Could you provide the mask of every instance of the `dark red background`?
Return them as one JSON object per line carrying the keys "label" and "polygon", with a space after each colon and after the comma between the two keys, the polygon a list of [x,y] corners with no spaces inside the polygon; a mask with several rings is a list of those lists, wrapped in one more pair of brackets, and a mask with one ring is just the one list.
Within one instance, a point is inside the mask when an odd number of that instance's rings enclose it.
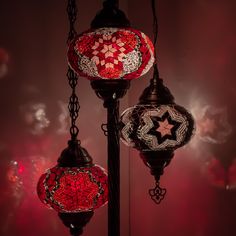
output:
{"label": "dark red background", "polygon": [[[122,189],[121,236],[232,236],[236,235],[236,191],[212,186],[202,170],[210,156],[216,155],[223,163],[236,157],[235,142],[235,125],[236,59],[236,2],[232,0],[177,0],[159,0],[158,5],[159,30],[158,53],[160,74],[175,96],[176,102],[186,107],[197,116],[201,113],[203,107],[208,105],[217,108],[226,108],[231,131],[225,143],[213,145],[200,141],[197,133],[193,140],[187,147],[177,151],[175,157],[162,178],[160,183],[169,190],[165,199],[159,207],[151,201],[146,191],[154,185],[154,180],[134,149],[130,150],[121,143],[121,161]],[[11,236],[68,235],[68,231],[59,220],[56,213],[45,208],[37,198],[35,190],[35,185],[39,176],[45,169],[54,165],[61,151],[66,145],[68,134],[58,132],[60,125],[58,118],[61,113],[59,102],[67,102],[69,91],[66,78],[66,41],[68,26],[65,10],[67,2],[61,0],[39,1],[22,0],[18,1],[0,0],[0,48],[4,48],[9,53],[8,74],[0,80],[0,173],[1,179],[0,210],[0,235]],[[86,79],[80,78],[78,91],[81,107],[78,124],[82,143],[88,150],[97,164],[106,167],[106,141],[100,128],[100,124],[106,121],[106,113],[101,102],[95,95]],[[125,10],[134,26],[152,37],[152,21],[149,0],[122,0],[120,6]],[[43,103],[46,107],[46,116],[50,122],[40,135],[30,133],[31,126],[25,122],[21,108],[30,103]],[[78,1],[79,8],[78,31],[81,32],[89,28],[89,24],[101,5],[101,0],[89,0],[87,1]],[[85,229],[84,236],[98,235],[105,236],[107,232],[107,207],[97,210],[89,225]],[[121,102],[121,111],[127,107],[136,104],[139,96],[151,77],[151,72],[140,79],[133,81],[128,94]],[[17,161],[18,165],[15,175],[10,172],[13,161]]]}

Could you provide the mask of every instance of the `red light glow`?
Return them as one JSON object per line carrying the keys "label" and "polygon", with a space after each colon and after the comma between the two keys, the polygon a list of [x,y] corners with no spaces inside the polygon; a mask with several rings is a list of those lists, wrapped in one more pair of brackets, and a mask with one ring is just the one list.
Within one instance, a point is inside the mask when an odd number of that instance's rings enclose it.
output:
{"label": "red light glow", "polygon": [[43,174],[39,180],[37,188],[38,195],[41,201],[49,207],[59,212],[80,212],[93,210],[100,207],[106,203],[108,198],[107,179],[107,175],[104,170],[100,167],[95,165],[91,167],[81,167],[79,168],[75,167],[71,168],[67,167],[60,167],[56,166],[50,169],[44,174]]}
{"label": "red light glow", "polygon": [[236,160],[232,161],[231,165],[226,168],[222,164],[219,159],[213,158],[206,164],[206,165],[203,170],[203,172],[205,175],[210,184],[217,187],[229,190],[235,189],[236,187]]}
{"label": "red light glow", "polygon": [[135,79],[147,73],[153,64],[154,60],[154,48],[150,39],[143,33],[137,30],[130,28],[101,28],[93,31],[88,31],[78,36],[70,45],[68,53],[68,60],[71,67],[74,70],[82,76],[88,77],[90,79],[118,79],[122,78],[127,79]]}
{"label": "red light glow", "polygon": [[25,169],[23,165],[20,165],[18,169],[18,173],[20,174],[24,172],[24,168]]}

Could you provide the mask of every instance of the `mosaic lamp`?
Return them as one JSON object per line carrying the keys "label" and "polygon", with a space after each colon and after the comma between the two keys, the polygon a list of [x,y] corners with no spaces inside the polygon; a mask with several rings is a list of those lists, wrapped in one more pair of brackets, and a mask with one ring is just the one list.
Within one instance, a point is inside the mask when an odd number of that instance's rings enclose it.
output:
{"label": "mosaic lamp", "polygon": [[120,128],[121,140],[127,145],[135,148],[140,151],[140,155],[146,166],[150,168],[152,176],[154,175],[156,182],[156,188],[148,190],[151,197],[156,203],[160,203],[164,197],[167,190],[159,187],[160,176],[163,174],[164,169],[170,162],[174,155],[174,150],[188,143],[194,131],[194,120],[191,114],[184,108],[176,104],[173,97],[168,88],[163,85],[163,80],[158,77],[157,69],[154,66],[154,78],[150,80],[150,85],[143,91],[138,104],[125,110],[121,115]]}
{"label": "mosaic lamp", "polygon": [[[184,108],[178,105],[174,102],[174,98],[170,91],[163,83],[163,81],[159,76],[157,61],[154,62],[153,69],[153,77],[150,81],[150,85],[144,89],[138,104],[125,110],[122,114],[120,120],[120,132],[121,140],[127,145],[135,148],[140,151],[140,156],[147,167],[150,168],[151,173],[155,178],[156,184],[155,188],[149,190],[149,194],[154,202],[158,204],[162,201],[166,193],[166,189],[160,187],[160,177],[163,173],[165,168],[171,161],[174,155],[174,150],[186,144],[190,139],[194,130],[194,120],[191,114]],[[158,32],[158,22],[156,12],[155,0],[151,0],[151,5],[153,20],[154,53],[156,59],[156,48]]]}
{"label": "mosaic lamp", "polygon": [[138,78],[148,72],[152,66],[154,61],[154,48],[152,42],[145,34],[138,30],[131,28],[129,22],[122,11],[118,9],[116,5],[112,4],[111,1],[105,1],[103,5],[103,10],[99,12],[91,24],[91,29],[79,35],[70,43],[68,51],[68,61],[71,68],[78,74],[91,80],[96,80],[100,79],[107,80],[111,80],[124,79],[129,80]]}
{"label": "mosaic lamp", "polygon": [[37,188],[38,196],[43,203],[49,207],[59,212],[68,213],[74,213],[87,211],[91,211],[104,205],[107,201],[107,196],[108,192],[107,187],[107,174],[104,169],[97,165],[94,165],[90,156],[87,151],[75,142],[70,141],[68,146],[62,153],[57,163],[59,164],[49,169],[40,177]]}
{"label": "mosaic lamp", "polygon": [[80,146],[80,142],[76,140],[69,140],[67,148],[63,150],[58,160],[58,164],[55,166],[47,170],[39,179],[37,186],[38,197],[48,208],[53,209],[58,212],[58,216],[62,221],[70,230],[71,235],[82,235],[84,226],[88,223],[94,214],[94,210],[104,205],[108,202],[108,179],[106,171],[102,167],[93,164],[91,156],[88,153],[84,148]]}
{"label": "mosaic lamp", "polygon": [[139,104],[129,108],[124,111],[121,116],[121,126],[122,124],[121,135],[122,141],[129,146],[136,148],[142,152],[149,151],[172,151],[186,144],[190,139],[193,133],[194,123],[192,115],[184,108],[176,104],[173,97],[167,87],[164,86],[161,79],[156,80],[152,79],[150,84],[144,91],[140,99]]}

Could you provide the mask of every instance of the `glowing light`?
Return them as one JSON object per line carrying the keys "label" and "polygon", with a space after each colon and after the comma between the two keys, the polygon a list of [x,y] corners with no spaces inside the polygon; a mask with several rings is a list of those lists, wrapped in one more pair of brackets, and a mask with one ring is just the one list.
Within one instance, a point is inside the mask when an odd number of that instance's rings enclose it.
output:
{"label": "glowing light", "polygon": [[107,203],[108,194],[107,183],[107,175],[103,168],[96,165],[91,167],[79,167],[81,168],[73,167],[72,168],[66,167],[60,167],[56,166],[50,169],[44,174],[40,177],[37,188],[39,199],[45,204],[49,207],[59,212],[80,212],[93,210],[102,206]]}
{"label": "glowing light", "polygon": [[52,165],[52,161],[45,157],[40,155],[32,155],[30,156],[19,156],[18,155],[17,160],[13,160],[10,162],[8,167],[6,176],[9,182],[10,188],[11,186],[12,195],[14,195],[17,199],[21,199],[22,194],[29,196],[27,197],[32,196],[32,193],[36,194],[35,187],[37,184],[39,176],[45,169]]}
{"label": "glowing light", "polygon": [[[193,101],[191,108],[191,112],[194,114],[196,122],[196,137],[197,138],[201,141],[208,143],[215,144],[219,144],[227,142],[227,140],[229,136],[232,132],[232,127],[229,122],[228,119],[228,111],[226,107],[217,107],[210,105],[206,105],[206,102],[196,101],[194,103]],[[195,138],[196,145],[194,146],[199,146],[197,139],[196,140]]]}
{"label": "glowing light", "polygon": [[10,165],[7,172],[7,177],[10,182],[15,183],[20,179],[17,172],[18,172],[18,165],[17,161],[12,161],[10,164]]}
{"label": "glowing light", "polygon": [[122,113],[121,118],[121,140],[129,146],[132,146],[142,151],[149,150],[157,151],[158,150],[172,150],[184,145],[189,141],[193,133],[194,129],[194,122],[192,116],[183,108],[174,104],[170,105],[162,105],[158,106],[152,105],[137,105],[128,109]]}
{"label": "glowing light", "polygon": [[202,140],[209,143],[216,143],[214,144],[224,143],[227,141],[227,137],[231,134],[232,130],[232,129],[228,121],[227,108],[223,107],[218,108],[210,106],[207,106],[203,108],[204,112],[202,116],[197,122],[197,126],[199,135]]}
{"label": "glowing light", "polygon": [[39,135],[44,133],[45,128],[46,128],[49,126],[50,122],[46,114],[46,105],[43,103],[30,103],[20,107],[21,113],[22,111],[23,118],[26,123],[26,124],[30,126],[30,132],[35,135]]}
{"label": "glowing light", "polygon": [[58,101],[58,104],[60,109],[60,113],[58,117],[59,125],[59,127],[57,131],[59,134],[63,134],[68,133],[69,127],[69,115],[67,105],[68,107],[67,103],[60,101]]}
{"label": "glowing light", "polygon": [[143,33],[137,30],[130,28],[100,28],[93,31],[88,31],[80,35],[70,44],[68,54],[68,60],[71,67],[74,70],[82,76],[88,77],[90,79],[132,79],[137,78],[147,73],[153,64],[154,60],[153,54],[154,50],[151,40]]}
{"label": "glowing light", "polygon": [[213,158],[212,158],[204,165],[202,170],[204,175],[210,184],[219,188],[230,190],[236,189],[236,159],[232,160],[231,164],[228,166],[224,166],[219,159]]}

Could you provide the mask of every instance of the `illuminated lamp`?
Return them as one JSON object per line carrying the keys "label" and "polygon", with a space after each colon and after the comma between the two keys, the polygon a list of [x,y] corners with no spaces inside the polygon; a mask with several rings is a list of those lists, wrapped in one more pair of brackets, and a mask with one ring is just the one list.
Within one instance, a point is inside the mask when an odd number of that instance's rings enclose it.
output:
{"label": "illuminated lamp", "polygon": [[[220,189],[231,191],[235,191],[236,189],[236,160],[235,155],[230,154],[226,157],[224,151],[224,155],[221,156],[221,152],[217,150],[213,150],[218,152],[212,155],[203,166],[202,169],[202,173],[203,175],[206,179],[209,184]],[[224,149],[220,149],[223,150],[230,149],[229,143],[227,143],[226,149],[224,144]]]}
{"label": "illuminated lamp", "polygon": [[139,104],[129,108],[124,111],[121,116],[122,127],[121,132],[122,141],[129,146],[131,146],[143,152],[148,151],[172,151],[182,146],[188,142],[192,135],[194,124],[192,116],[186,109],[174,103],[174,99],[167,88],[163,85],[163,81],[160,79],[156,81],[152,79],[150,86],[145,89],[140,99]]}
{"label": "illuminated lamp", "polygon": [[96,16],[91,25],[92,29],[89,30],[79,35],[70,43],[68,53],[68,60],[69,64],[74,71],[80,75],[89,79],[94,80],[101,79],[108,80],[125,79],[129,80],[138,78],[148,72],[152,66],[154,61],[154,48],[152,42],[145,34],[138,30],[131,28],[129,22],[123,13],[114,5],[110,1],[105,1],[103,10]]}
{"label": "illuminated lamp", "polygon": [[140,151],[140,155],[144,162],[151,170],[151,174],[155,176],[156,183],[157,183],[155,188],[149,191],[151,197],[156,203],[160,203],[166,193],[166,189],[160,188],[159,183],[160,177],[163,173],[164,168],[169,164],[174,154],[174,150],[186,144],[190,139],[193,134],[194,128],[194,120],[191,114],[184,108],[176,104],[173,97],[168,88],[163,85],[163,80],[158,77],[158,72],[156,67],[154,67],[154,76],[151,80],[150,85],[146,88],[141,96],[138,104],[125,110],[121,115],[120,128],[121,140],[127,145],[135,148]]}
{"label": "illuminated lamp", "polygon": [[[58,160],[58,164],[52,168],[48,169],[40,178],[37,187],[37,191],[39,198],[46,206],[59,212],[59,217],[62,219],[68,220],[68,216],[72,219],[71,214],[76,216],[76,218],[80,218],[79,223],[83,220],[91,218],[94,210],[102,206],[107,203],[108,196],[107,175],[106,171],[98,165],[94,165],[91,157],[85,149],[81,147],[78,141],[68,141],[68,147],[62,151],[61,155]],[[82,230],[82,226],[78,227],[73,226],[70,230]],[[83,213],[81,214],[74,214],[76,213]]]}
{"label": "illuminated lamp", "polygon": [[70,45],[68,53],[68,60],[71,67],[80,75],[88,78],[92,80],[95,79],[133,79],[138,78],[148,72],[154,61],[152,41],[143,33],[132,28],[116,28],[106,27],[87,31],[75,38]]}
{"label": "illuminated lamp", "polygon": [[[55,210],[59,212],[66,212],[73,213],[93,210],[102,206],[107,202],[107,175],[104,169],[97,165],[92,164],[92,161],[86,150],[78,146],[69,144],[71,145],[62,152],[61,159],[59,159],[59,164],[54,167],[47,170],[40,178],[37,189],[38,195],[41,201]],[[69,168],[67,163],[64,167],[63,160],[65,158],[78,158],[76,155],[77,152],[81,152],[79,158],[82,158],[77,164],[70,167]]]}
{"label": "illuminated lamp", "polygon": [[[140,151],[140,156],[146,166],[150,168],[151,173],[155,178],[156,184],[155,188],[149,190],[149,194],[153,201],[158,204],[162,201],[166,193],[166,189],[160,187],[160,176],[164,173],[164,169],[171,161],[174,155],[174,150],[186,144],[190,139],[194,131],[194,120],[191,114],[184,108],[178,105],[174,102],[174,98],[169,89],[163,84],[163,80],[160,78],[156,60],[153,66],[153,77],[150,81],[150,85],[146,88],[144,90],[136,106],[126,109],[122,114],[120,120],[120,132],[121,140],[127,145],[135,148]],[[158,30],[158,22],[156,12],[155,0],[151,0],[151,4],[153,20],[154,50],[155,59],[156,57],[156,49]]]}

